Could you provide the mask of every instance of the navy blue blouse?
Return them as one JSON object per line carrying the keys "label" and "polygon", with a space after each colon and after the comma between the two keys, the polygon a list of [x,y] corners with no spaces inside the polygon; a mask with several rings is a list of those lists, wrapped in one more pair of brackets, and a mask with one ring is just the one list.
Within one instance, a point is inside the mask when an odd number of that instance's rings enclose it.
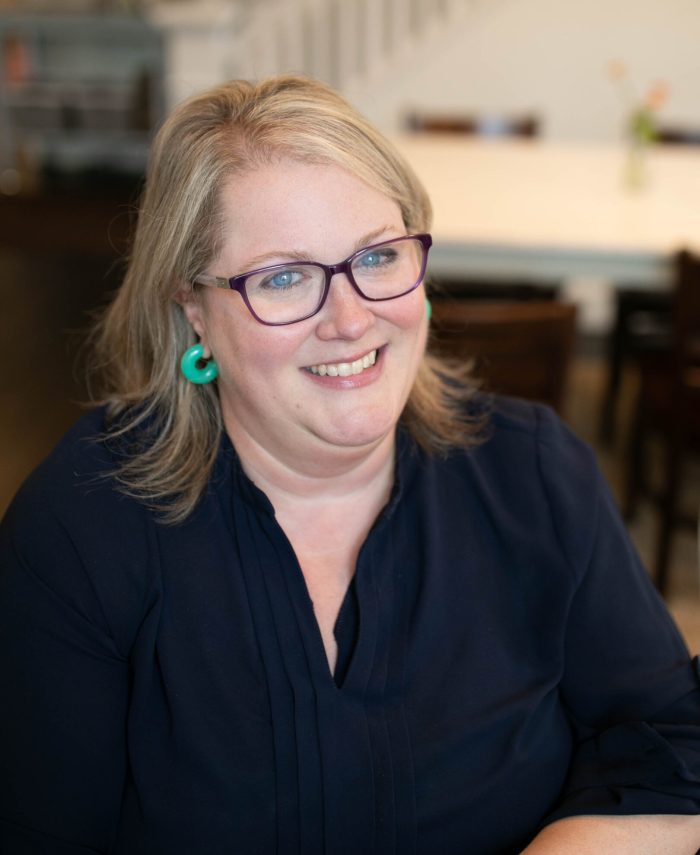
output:
{"label": "navy blue blouse", "polygon": [[267,498],[244,476],[229,440],[224,439],[209,490],[187,523],[169,527],[98,474],[115,466],[108,448],[92,439],[103,428],[100,410],[83,418],[20,490],[0,530],[0,851],[9,853],[149,855],[298,855],[506,855],[519,852],[545,823],[573,814],[700,813],[700,675],[633,549],[590,451],[547,409],[503,401],[492,415],[490,437],[474,451],[430,458],[399,431],[396,488],[365,542],[337,622],[338,668],[331,674],[299,564]]}

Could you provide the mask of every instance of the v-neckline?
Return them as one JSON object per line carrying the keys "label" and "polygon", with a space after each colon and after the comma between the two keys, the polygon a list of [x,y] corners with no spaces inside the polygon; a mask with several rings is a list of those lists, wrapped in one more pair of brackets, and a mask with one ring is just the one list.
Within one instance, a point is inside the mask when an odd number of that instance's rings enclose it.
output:
{"label": "v-neckline", "polygon": [[[267,545],[256,558],[273,612],[275,624],[282,623],[287,627],[284,631],[280,625],[276,631],[280,637],[298,638],[302,647],[295,650],[282,641],[280,650],[290,669],[290,678],[303,673],[297,669],[303,668],[318,691],[328,686],[334,693],[364,696],[373,681],[383,685],[385,669],[376,662],[380,634],[384,636],[382,647],[388,642],[393,610],[391,590],[392,584],[377,577],[382,571],[373,555],[379,529],[387,522],[397,505],[402,491],[401,478],[401,460],[410,445],[399,429],[395,453],[395,481],[389,500],[375,521],[360,549],[354,573],[342,600],[333,630],[336,635],[341,617],[347,619],[349,608],[354,605],[354,623],[351,627],[354,640],[344,650],[342,675],[338,668],[339,656],[332,672],[305,578],[292,544],[277,520],[273,506],[266,494],[247,476],[229,438],[228,444],[233,456],[240,496],[257,511]],[[296,628],[286,624],[291,617]]]}
{"label": "v-neckline", "polygon": [[[257,658],[251,665],[268,705],[275,787],[274,802],[279,852],[290,853],[398,851],[409,854],[415,850],[415,803],[412,762],[406,718],[402,705],[406,682],[407,638],[412,587],[406,587],[402,568],[410,563],[404,552],[408,540],[405,515],[394,515],[402,492],[411,484],[412,469],[399,436],[395,485],[387,506],[379,515],[360,550],[352,583],[348,585],[334,625],[342,644],[344,627],[356,628],[356,638],[350,633],[349,661],[332,675],[301,567],[267,496],[250,481],[236,459],[232,468],[217,472],[215,478],[231,479],[229,514],[236,567],[244,586]],[[353,595],[357,597],[355,621],[351,613]],[[401,468],[408,475],[401,485]]]}
{"label": "v-neckline", "polygon": [[337,687],[341,688],[347,677],[357,646],[359,638],[360,614],[356,583],[356,574],[354,574],[349,584],[337,615],[333,629],[333,633],[337,647],[336,661],[332,676]]}
{"label": "v-neckline", "polygon": [[304,643],[307,649],[313,672],[321,683],[329,683],[337,692],[352,691],[363,692],[369,681],[374,663],[379,605],[371,564],[364,555],[372,532],[360,551],[354,573],[344,595],[334,625],[333,631],[337,641],[338,622],[342,616],[347,616],[349,602],[354,598],[356,607],[355,614],[356,619],[354,644],[344,650],[344,674],[338,672],[339,655],[336,661],[335,670],[331,670],[323,638],[303,572],[289,539],[275,519],[275,522],[293,558],[295,572],[290,574],[288,589]]}

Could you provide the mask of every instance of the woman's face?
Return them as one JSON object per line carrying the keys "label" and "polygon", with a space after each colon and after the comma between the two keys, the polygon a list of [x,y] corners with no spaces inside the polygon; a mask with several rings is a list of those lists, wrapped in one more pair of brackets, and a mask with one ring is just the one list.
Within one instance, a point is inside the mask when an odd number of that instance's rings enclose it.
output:
{"label": "woman's face", "polygon": [[[304,455],[314,455],[330,449],[371,447],[390,440],[412,386],[424,350],[427,328],[423,286],[395,300],[370,303],[354,290],[344,274],[335,275],[322,311],[310,318],[287,326],[264,326],[251,315],[238,292],[202,287],[185,302],[185,311],[197,334],[219,366],[219,391],[225,425],[234,442],[243,437],[279,459],[300,464]],[[203,272],[228,278],[252,269],[301,258],[333,265],[363,246],[406,234],[398,204],[339,167],[282,160],[236,177],[223,190],[225,237],[222,252]],[[376,353],[376,362],[358,374],[335,376],[316,372],[319,367],[352,363]]]}

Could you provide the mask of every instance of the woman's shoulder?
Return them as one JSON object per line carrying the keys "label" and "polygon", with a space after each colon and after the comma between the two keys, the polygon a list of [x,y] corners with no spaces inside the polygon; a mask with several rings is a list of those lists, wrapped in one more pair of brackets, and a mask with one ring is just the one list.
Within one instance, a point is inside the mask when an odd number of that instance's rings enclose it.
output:
{"label": "woman's shoulder", "polygon": [[496,395],[485,397],[476,405],[488,411],[488,416],[482,442],[478,447],[480,454],[497,458],[509,450],[526,455],[534,452],[550,459],[557,457],[575,460],[586,469],[596,465],[594,452],[587,442],[582,439],[562,417],[547,405],[507,396]]}
{"label": "woman's shoulder", "polygon": [[486,413],[491,426],[501,432],[510,432],[534,435],[540,430],[543,425],[554,425],[562,422],[561,417],[549,406],[535,401],[499,394],[478,393],[474,399],[474,406],[481,412]]}
{"label": "woman's shoulder", "polygon": [[546,405],[522,399],[480,392],[472,397],[464,416],[475,426],[469,445],[454,447],[446,453],[426,453],[424,471],[430,472],[441,481],[456,481],[464,484],[466,489],[472,489],[474,484],[488,485],[489,494],[502,496],[504,501],[512,502],[517,494],[531,497],[538,496],[543,502],[558,501],[558,494],[565,493],[581,496],[600,487],[601,476],[595,453],[588,443],[581,439],[559,414]]}
{"label": "woman's shoulder", "polygon": [[21,486],[11,503],[2,522],[4,532],[10,531],[22,543],[29,544],[54,536],[59,529],[78,539],[90,537],[92,532],[104,541],[119,540],[129,529],[135,536],[137,520],[142,529],[148,512],[145,506],[121,492],[115,472],[118,466],[119,449],[106,439],[109,425],[105,408],[95,408],[84,415],[71,427],[42,462],[34,469]]}
{"label": "woman's shoulder", "polygon": [[490,402],[490,411],[483,441],[469,457],[470,464],[488,472],[490,478],[500,482],[505,491],[520,489],[533,493],[539,484],[543,499],[560,504],[568,504],[569,498],[581,499],[604,487],[604,480],[593,448],[575,432],[565,419],[548,406],[535,402],[495,395]]}
{"label": "woman's shoulder", "polygon": [[115,467],[114,453],[110,451],[104,440],[107,427],[106,410],[100,407],[88,411],[64,434],[44,460],[39,463],[22,485],[15,501],[38,501],[63,504],[72,500],[78,500],[85,495],[94,492],[96,487],[113,488],[109,472]]}
{"label": "woman's shoulder", "polygon": [[535,512],[551,520],[553,532],[579,571],[585,564],[595,537],[601,526],[617,525],[618,512],[615,501],[591,446],[576,434],[566,421],[549,407],[537,403],[496,396],[492,401],[488,436],[472,455],[467,454],[465,464],[470,470],[472,478],[485,485],[489,496],[520,518],[526,519]]}
{"label": "woman's shoulder", "polygon": [[65,435],[47,457],[26,480],[11,503],[0,525],[0,566],[5,584],[17,591],[38,591],[86,618],[89,624],[103,627],[107,635],[113,635],[121,650],[127,650],[156,580],[151,560],[153,527],[151,515],[143,505],[121,493],[112,471],[117,460],[103,437],[107,426],[105,410],[96,409],[83,416]]}
{"label": "woman's shoulder", "polygon": [[445,477],[456,477],[470,484],[484,485],[490,495],[512,506],[521,500],[561,510],[566,509],[573,515],[582,513],[584,504],[606,487],[594,450],[551,408],[543,404],[505,396],[481,394],[474,399],[473,405],[483,425],[478,442],[471,448],[457,449],[435,464]]}

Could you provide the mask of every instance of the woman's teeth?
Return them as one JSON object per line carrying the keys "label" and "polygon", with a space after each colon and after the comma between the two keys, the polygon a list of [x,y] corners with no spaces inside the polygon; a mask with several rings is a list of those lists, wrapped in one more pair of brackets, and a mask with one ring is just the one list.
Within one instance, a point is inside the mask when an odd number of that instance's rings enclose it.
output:
{"label": "woman's teeth", "polygon": [[316,365],[310,366],[309,370],[313,373],[322,376],[329,376],[333,377],[338,376],[345,377],[362,373],[363,370],[375,364],[377,355],[377,350],[375,349],[361,358],[351,362],[332,363],[328,364],[324,363]]}

